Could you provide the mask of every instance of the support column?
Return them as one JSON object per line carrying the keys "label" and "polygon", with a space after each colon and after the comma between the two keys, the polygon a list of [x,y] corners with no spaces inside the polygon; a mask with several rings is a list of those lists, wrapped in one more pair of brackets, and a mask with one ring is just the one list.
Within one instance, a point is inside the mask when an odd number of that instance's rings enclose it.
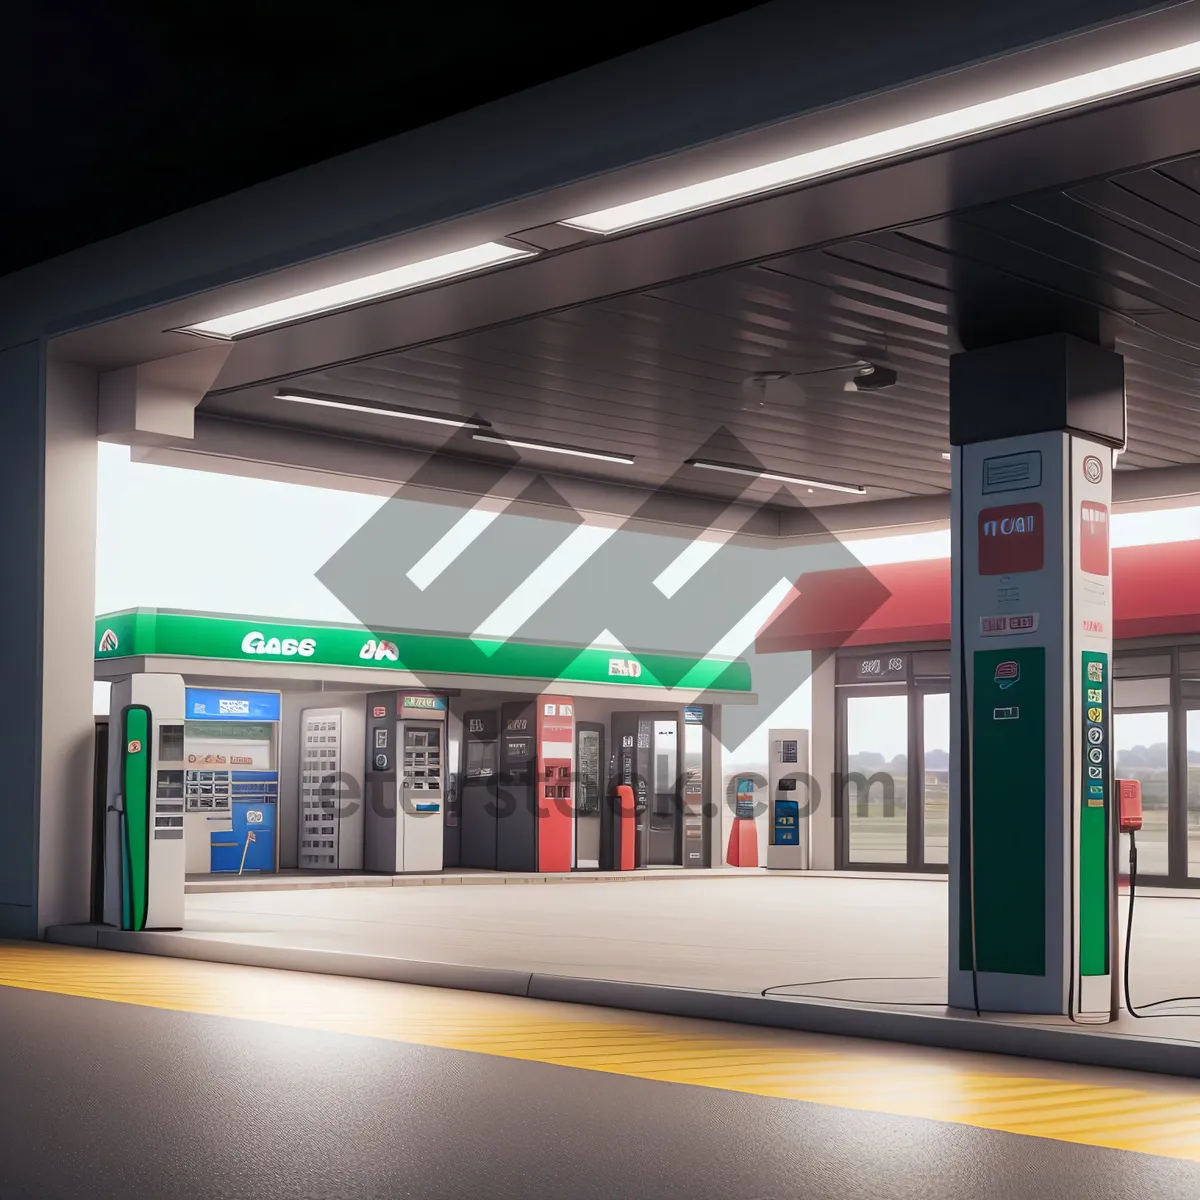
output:
{"label": "support column", "polygon": [[1109,526],[1114,452],[1125,443],[1124,363],[1119,356],[1062,334],[956,355],[951,362],[953,633],[949,998],[955,1008],[1062,1015],[1085,1021],[1107,1021],[1115,1014],[1117,972],[1115,830],[1110,741],[1112,614]]}
{"label": "support column", "polygon": [[4,586],[0,590],[0,727],[5,731],[5,785],[0,794],[0,937],[35,938],[49,925],[87,921],[90,908],[94,728],[92,704],[96,530],[96,376],[88,370],[47,360],[43,343],[30,343],[0,352],[0,441],[5,459],[0,475],[0,510],[3,514]]}

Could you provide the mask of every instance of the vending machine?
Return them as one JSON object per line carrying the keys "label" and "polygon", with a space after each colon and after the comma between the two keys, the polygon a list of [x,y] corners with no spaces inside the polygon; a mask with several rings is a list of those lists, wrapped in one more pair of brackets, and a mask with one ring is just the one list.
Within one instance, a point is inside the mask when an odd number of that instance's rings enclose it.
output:
{"label": "vending machine", "polygon": [[498,709],[468,711],[463,718],[463,757],[459,798],[459,813],[461,822],[460,859],[463,868],[495,870],[497,865],[497,833],[499,766],[499,737],[500,715]]}
{"label": "vending machine", "polygon": [[630,786],[633,790],[635,813],[635,863],[637,868],[661,865],[681,865],[682,849],[681,789],[682,777],[679,740],[680,719],[676,713],[658,712],[641,713],[613,712],[612,717],[613,741],[611,787]]}
{"label": "vending machine", "polygon": [[575,733],[574,702],[571,697],[546,694],[538,699],[537,738],[537,759],[540,797],[536,817],[537,869],[542,872],[566,872],[573,868],[575,861],[575,795],[573,762]]}
{"label": "vending machine", "polygon": [[515,701],[502,705],[499,756],[500,777],[498,789],[497,846],[497,869],[504,871],[534,872],[538,870],[537,839],[537,769],[538,763],[536,710],[532,701]]}
{"label": "vending machine", "polygon": [[368,762],[364,857],[366,870],[393,873],[437,873],[443,869],[447,705],[445,697],[426,694],[381,693],[368,696],[367,746]]}
{"label": "vending machine", "polygon": [[304,709],[300,715],[299,813],[297,864],[303,870],[361,870],[363,859],[363,825],[362,806],[355,788],[348,796],[343,785],[354,780],[344,767],[348,749],[345,743],[347,715],[342,708]]}
{"label": "vending machine", "polygon": [[280,693],[187,687],[185,739],[185,831],[187,871],[194,873],[274,873],[277,869],[278,753],[281,700]]}
{"label": "vending machine", "polygon": [[117,681],[112,686],[108,776],[105,821],[104,923],[129,931],[179,930],[184,922],[185,851],[184,844],[184,682],[178,675],[136,674]]}
{"label": "vending machine", "polygon": [[768,827],[769,833],[766,867],[774,869],[807,869],[810,839],[808,831],[809,791],[809,733],[803,729],[771,729],[769,733],[768,795],[769,799]]}

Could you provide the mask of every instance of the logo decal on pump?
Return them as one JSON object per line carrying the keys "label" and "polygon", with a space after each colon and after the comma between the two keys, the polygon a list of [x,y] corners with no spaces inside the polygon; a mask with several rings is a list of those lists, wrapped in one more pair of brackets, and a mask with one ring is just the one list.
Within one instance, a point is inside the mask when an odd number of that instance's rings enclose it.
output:
{"label": "logo decal on pump", "polygon": [[994,681],[1002,690],[1007,690],[1020,680],[1020,664],[1013,660],[1006,660],[995,666]]}
{"label": "logo decal on pump", "polygon": [[1083,459],[1083,474],[1088,483],[1097,484],[1102,481],[1104,472],[1102,461],[1098,456],[1089,455]]}

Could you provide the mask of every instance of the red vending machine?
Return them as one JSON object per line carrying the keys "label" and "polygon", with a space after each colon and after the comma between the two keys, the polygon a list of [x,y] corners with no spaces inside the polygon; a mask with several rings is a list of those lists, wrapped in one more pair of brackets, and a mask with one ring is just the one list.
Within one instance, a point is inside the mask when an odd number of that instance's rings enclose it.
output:
{"label": "red vending machine", "polygon": [[574,787],[573,772],[574,750],[574,705],[571,697],[544,695],[539,699],[537,736],[539,808],[537,826],[537,868],[539,872],[563,872],[571,870],[574,862]]}

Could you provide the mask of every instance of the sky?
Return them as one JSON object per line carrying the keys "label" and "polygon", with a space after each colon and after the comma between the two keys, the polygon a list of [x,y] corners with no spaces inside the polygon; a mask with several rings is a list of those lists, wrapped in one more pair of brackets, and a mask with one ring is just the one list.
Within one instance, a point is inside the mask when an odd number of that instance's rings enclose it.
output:
{"label": "sky", "polygon": [[[132,462],[128,448],[101,443],[98,481],[97,614],[141,606],[238,613],[286,619],[358,623],[352,613],[316,579],[317,570],[387,502],[384,497]],[[1200,530],[1200,507],[1113,516],[1113,546],[1184,540]],[[855,540],[849,543],[857,560],[867,566],[950,556],[950,535],[948,531]],[[879,720],[871,722],[870,744],[849,748],[879,751],[888,759],[907,752],[904,720],[879,710]],[[809,727],[810,695],[807,681],[764,723],[766,727]],[[754,737],[728,755],[732,768],[765,760],[765,734]],[[144,546],[180,546],[183,551],[168,561],[185,563],[184,569],[162,570],[162,558],[145,553]],[[933,736],[943,723],[939,712],[927,714],[928,745],[949,746],[948,709],[943,742]]]}

